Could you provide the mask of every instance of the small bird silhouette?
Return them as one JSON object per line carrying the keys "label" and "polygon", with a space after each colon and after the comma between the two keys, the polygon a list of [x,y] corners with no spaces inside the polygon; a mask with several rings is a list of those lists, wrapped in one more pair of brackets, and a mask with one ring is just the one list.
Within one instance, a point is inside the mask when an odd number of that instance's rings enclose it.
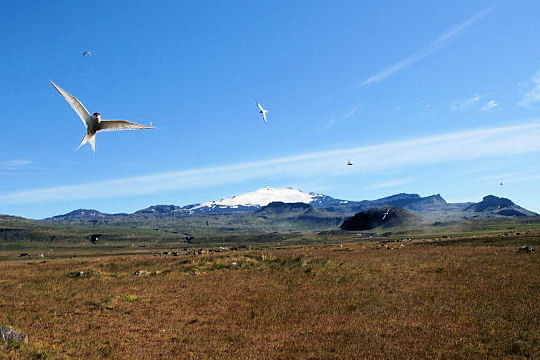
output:
{"label": "small bird silhouette", "polygon": [[383,222],[387,216],[388,216],[391,209],[389,207],[384,214],[382,220]]}
{"label": "small bird silhouette", "polygon": [[93,55],[92,52],[88,51],[84,51],[83,53],[83,57],[84,56],[88,55],[89,56]]}
{"label": "small bird silhouette", "polygon": [[258,106],[259,111],[262,115],[264,122],[267,123],[267,119],[266,114],[268,111],[269,110],[266,110],[262,107],[260,103],[256,102],[257,108]]}
{"label": "small bird silhouette", "polygon": [[349,166],[352,166],[353,164],[350,160],[346,162],[348,163],[345,165]]}

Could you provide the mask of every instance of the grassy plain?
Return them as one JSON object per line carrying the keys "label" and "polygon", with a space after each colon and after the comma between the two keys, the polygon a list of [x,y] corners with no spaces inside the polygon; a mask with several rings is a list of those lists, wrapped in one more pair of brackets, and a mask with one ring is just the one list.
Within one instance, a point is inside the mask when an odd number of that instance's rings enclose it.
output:
{"label": "grassy plain", "polygon": [[[143,249],[124,243],[93,246],[86,244],[58,246],[51,255],[41,259],[17,259],[13,249],[0,249],[0,307],[0,324],[8,324],[29,335],[29,344],[17,346],[0,344],[0,358],[19,359],[250,359],[403,359],[540,358],[540,259],[537,253],[517,252],[519,245],[540,245],[540,231],[490,232],[420,236],[402,241],[364,238],[355,233],[338,233],[280,236],[272,241],[253,241],[248,250],[173,256],[152,255],[161,248],[168,249],[186,245],[159,242]],[[149,276],[133,276],[137,270],[149,271]],[[83,271],[82,277],[71,274]]]}

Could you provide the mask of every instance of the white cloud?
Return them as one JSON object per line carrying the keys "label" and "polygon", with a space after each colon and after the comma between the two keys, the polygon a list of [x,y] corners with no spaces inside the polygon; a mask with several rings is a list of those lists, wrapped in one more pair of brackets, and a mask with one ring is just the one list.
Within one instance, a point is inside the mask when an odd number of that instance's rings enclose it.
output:
{"label": "white cloud", "polygon": [[357,106],[353,106],[342,118],[344,120],[348,119],[354,115],[356,114],[357,110]]}
{"label": "white cloud", "polygon": [[481,99],[480,95],[477,94],[472,97],[467,99],[461,99],[453,100],[451,104],[451,110],[454,111],[463,111],[471,107],[472,106]]}
{"label": "white cloud", "polygon": [[526,106],[530,105],[534,103],[540,102],[540,71],[539,69],[533,77],[531,81],[533,85],[531,89],[530,89],[525,93],[523,98],[517,103],[521,106]]}
{"label": "white cloud", "polygon": [[491,8],[486,8],[472,17],[445,32],[433,41],[426,47],[414,53],[410,56],[392,65],[368,78],[359,84],[361,87],[369,85],[383,80],[397,72],[428,56],[448,43],[453,38],[470,26],[488,14]]}
{"label": "white cloud", "polygon": [[494,100],[490,100],[483,106],[481,110],[484,111],[488,111],[495,108],[499,106],[499,104]]}
{"label": "white cloud", "polygon": [[16,159],[12,160],[0,161],[0,170],[8,171],[13,170],[18,170],[30,164],[32,162],[29,160],[20,159]]}
{"label": "white cloud", "polygon": [[321,127],[319,131],[324,131],[329,129],[334,126],[334,125],[340,121],[346,120],[350,118],[356,114],[358,109],[357,110],[357,106],[354,106],[349,110],[342,116],[338,118],[339,117],[332,117],[325,125]]}
{"label": "white cloud", "polygon": [[[222,184],[231,184],[257,179],[271,180],[277,178],[287,182],[308,181],[314,177],[321,179],[354,174],[361,175],[382,170],[455,161],[467,161],[484,158],[497,158],[540,151],[540,121],[523,125],[480,129],[438,135],[397,142],[308,153],[279,158],[221,166],[169,172],[82,184],[59,186],[0,194],[0,203],[8,204],[40,203],[101,198],[111,198],[147,194],[155,194],[175,190],[185,189],[206,188]],[[350,159],[355,166],[346,166],[345,162]]]}

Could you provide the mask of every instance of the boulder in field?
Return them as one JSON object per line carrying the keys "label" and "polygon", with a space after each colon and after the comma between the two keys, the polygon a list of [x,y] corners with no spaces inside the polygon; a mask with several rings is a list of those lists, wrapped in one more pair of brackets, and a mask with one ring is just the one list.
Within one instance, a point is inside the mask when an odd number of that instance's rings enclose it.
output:
{"label": "boulder in field", "polygon": [[12,342],[28,344],[28,336],[24,334],[18,332],[10,326],[6,325],[0,327],[0,339],[5,342]]}

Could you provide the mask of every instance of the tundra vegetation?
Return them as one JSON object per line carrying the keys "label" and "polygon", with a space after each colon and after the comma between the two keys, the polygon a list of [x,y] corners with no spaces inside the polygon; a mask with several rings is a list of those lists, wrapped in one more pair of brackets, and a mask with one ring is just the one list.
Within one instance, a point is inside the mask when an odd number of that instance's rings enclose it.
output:
{"label": "tundra vegetation", "polygon": [[[472,227],[456,232],[437,225],[438,232],[384,237],[368,232],[326,232],[318,234],[291,234],[239,235],[230,239],[220,237],[190,244],[179,242],[138,240],[136,236],[94,244],[83,240],[58,240],[53,250],[48,252],[44,240],[3,243],[0,247],[0,323],[12,326],[28,335],[28,344],[0,344],[3,357],[15,359],[88,359],[119,358],[168,359],[245,358],[268,359],[296,358],[315,359],[403,358],[458,359],[485,358],[540,358],[540,259],[537,252],[518,251],[524,245],[539,248],[540,230],[537,223],[514,222],[479,230]],[[19,258],[22,248],[30,257]]]}

